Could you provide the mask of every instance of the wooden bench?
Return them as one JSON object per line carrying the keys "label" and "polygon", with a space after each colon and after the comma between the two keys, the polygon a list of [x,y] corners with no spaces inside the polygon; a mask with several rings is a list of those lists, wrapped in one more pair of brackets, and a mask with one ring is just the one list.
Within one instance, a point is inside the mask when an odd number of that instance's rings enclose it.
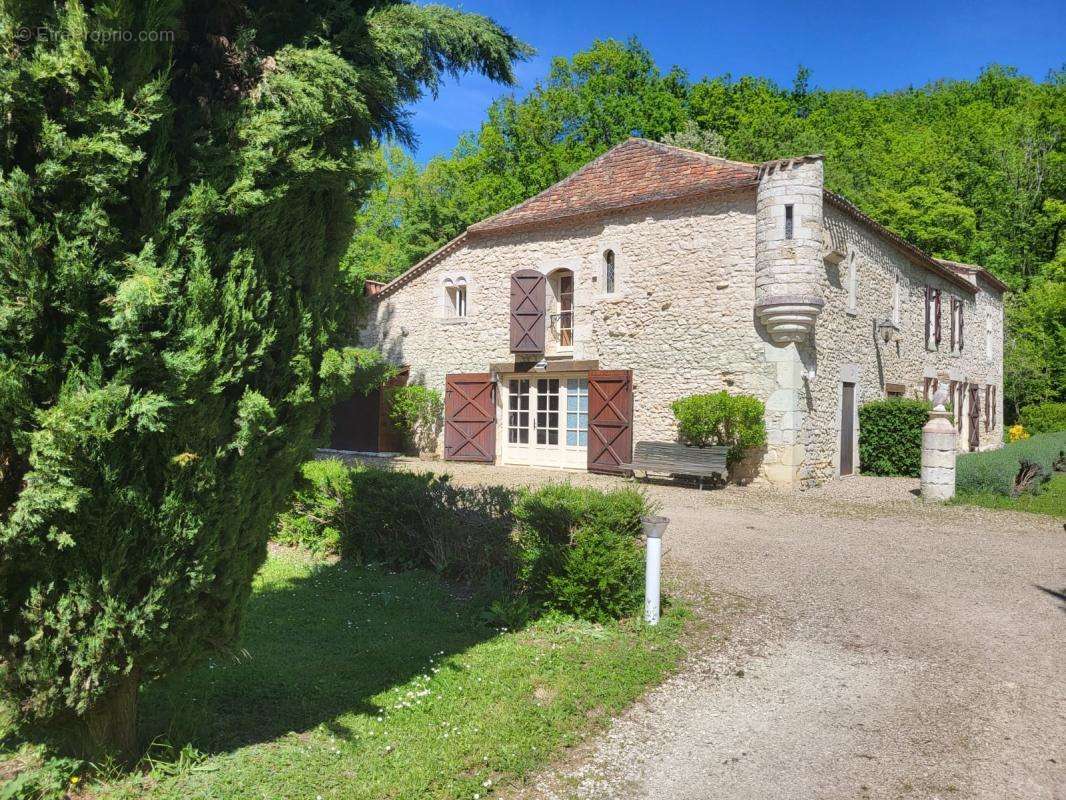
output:
{"label": "wooden bench", "polygon": [[722,446],[699,448],[676,443],[642,441],[636,443],[632,463],[620,466],[635,473],[640,472],[646,477],[650,473],[673,475],[687,475],[699,477],[701,489],[705,478],[717,475],[724,480],[727,475],[727,465],[726,458],[729,448]]}

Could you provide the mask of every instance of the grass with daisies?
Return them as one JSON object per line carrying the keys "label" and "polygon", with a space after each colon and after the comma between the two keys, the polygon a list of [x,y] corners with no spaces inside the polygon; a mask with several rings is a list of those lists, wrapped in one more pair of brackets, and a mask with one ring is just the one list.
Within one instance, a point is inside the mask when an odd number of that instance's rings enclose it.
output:
{"label": "grass with daisies", "polygon": [[600,626],[549,613],[516,632],[493,627],[428,571],[391,573],[316,557],[297,549],[275,548],[258,579],[239,650],[143,692],[141,729],[148,751],[145,768],[135,773],[100,770],[80,781],[76,789],[91,798],[366,798],[487,798],[535,770],[663,678],[683,655],[679,639],[684,612],[669,608],[655,629],[629,619]]}

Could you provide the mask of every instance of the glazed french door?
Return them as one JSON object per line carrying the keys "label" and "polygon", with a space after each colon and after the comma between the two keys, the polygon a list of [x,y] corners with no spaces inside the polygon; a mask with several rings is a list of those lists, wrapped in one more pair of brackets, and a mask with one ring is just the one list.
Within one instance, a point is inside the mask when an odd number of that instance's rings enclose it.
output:
{"label": "glazed french door", "polygon": [[576,375],[561,375],[557,377],[515,376],[505,379],[505,436],[504,459],[507,463],[549,467],[584,468],[586,463],[588,419],[588,378]]}

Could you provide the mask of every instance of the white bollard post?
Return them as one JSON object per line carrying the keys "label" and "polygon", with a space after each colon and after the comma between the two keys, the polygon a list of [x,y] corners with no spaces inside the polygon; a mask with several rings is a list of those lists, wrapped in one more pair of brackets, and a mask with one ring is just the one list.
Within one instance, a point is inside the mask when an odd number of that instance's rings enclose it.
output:
{"label": "white bollard post", "polygon": [[660,618],[660,592],[662,535],[670,521],[667,517],[642,517],[642,526],[647,540],[646,545],[646,583],[644,620],[651,625],[656,625]]}
{"label": "white bollard post", "polygon": [[951,499],[955,493],[956,432],[951,420],[951,413],[946,410],[947,392],[943,387],[934,394],[933,405],[929,420],[923,428],[922,437],[921,476],[921,493],[924,501],[943,501]]}

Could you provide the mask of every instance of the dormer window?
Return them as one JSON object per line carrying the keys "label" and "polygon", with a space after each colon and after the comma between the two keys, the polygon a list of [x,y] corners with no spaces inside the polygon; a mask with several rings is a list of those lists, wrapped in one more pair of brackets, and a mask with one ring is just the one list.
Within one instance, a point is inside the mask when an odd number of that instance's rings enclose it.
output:
{"label": "dormer window", "polygon": [[467,284],[466,279],[462,277],[452,279],[445,279],[444,284],[447,308],[451,317],[462,318],[467,317],[468,307],[468,301]]}
{"label": "dormer window", "polygon": [[613,250],[609,249],[604,252],[603,257],[604,262],[603,266],[604,278],[604,293],[609,294],[614,294],[616,290],[615,261],[615,254]]}

